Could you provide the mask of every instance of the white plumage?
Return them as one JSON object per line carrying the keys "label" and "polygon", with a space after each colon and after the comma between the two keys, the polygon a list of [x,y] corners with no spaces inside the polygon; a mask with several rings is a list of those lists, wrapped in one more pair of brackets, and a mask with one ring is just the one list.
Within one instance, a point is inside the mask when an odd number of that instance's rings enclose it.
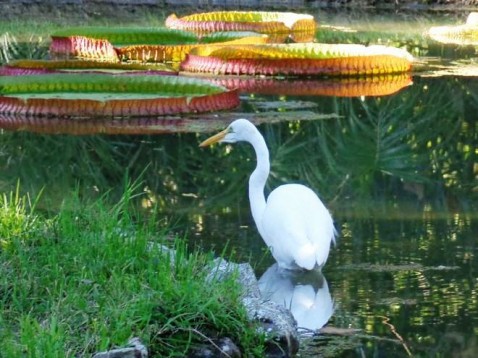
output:
{"label": "white plumage", "polygon": [[328,257],[331,243],[335,241],[335,230],[332,218],[330,214],[318,197],[310,188],[299,184],[291,184],[281,185],[271,192],[266,202],[264,188],[270,171],[269,152],[263,137],[254,125],[246,119],[238,119],[230,124],[225,130],[205,140],[199,146],[206,146],[217,142],[232,143],[240,141],[245,141],[251,144],[255,151],[258,163],[249,180],[249,200],[253,217],[259,232],[278,264],[281,268],[294,269],[300,268],[310,270],[324,265]]}
{"label": "white plumage", "polygon": [[298,328],[305,328],[311,330],[317,330],[325,326],[333,314],[335,309],[333,300],[326,280],[322,273],[318,271],[300,272],[280,269],[277,264],[274,264],[268,268],[258,281],[259,288],[264,299],[272,301],[289,309],[296,320]]}

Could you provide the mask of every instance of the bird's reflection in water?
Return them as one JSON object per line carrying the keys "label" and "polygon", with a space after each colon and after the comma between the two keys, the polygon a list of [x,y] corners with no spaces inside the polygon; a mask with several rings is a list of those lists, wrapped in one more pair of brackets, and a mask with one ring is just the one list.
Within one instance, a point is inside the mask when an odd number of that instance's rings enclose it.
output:
{"label": "bird's reflection in water", "polygon": [[331,317],[334,311],[334,304],[325,278],[321,272],[317,271],[295,271],[280,269],[277,264],[272,264],[259,280],[259,287],[264,298],[285,306],[291,311],[297,322],[299,328],[304,328],[310,330],[317,330],[323,327]]}

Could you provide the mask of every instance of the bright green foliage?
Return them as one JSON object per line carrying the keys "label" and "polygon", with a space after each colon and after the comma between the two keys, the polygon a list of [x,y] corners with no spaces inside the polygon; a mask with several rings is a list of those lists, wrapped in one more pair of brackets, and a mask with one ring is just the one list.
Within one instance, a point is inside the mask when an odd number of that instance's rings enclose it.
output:
{"label": "bright green foliage", "polygon": [[126,344],[131,337],[140,337],[148,346],[153,356],[185,356],[192,345],[208,338],[227,336],[240,344],[246,356],[261,356],[262,341],[248,321],[239,300],[239,289],[232,280],[221,283],[213,282],[205,284],[206,267],[210,262],[211,256],[197,253],[189,253],[183,244],[175,243],[176,254],[172,258],[159,248],[163,235],[157,232],[158,223],[154,220],[146,224],[133,223],[133,214],[128,205],[132,194],[128,191],[119,203],[110,208],[105,205],[105,198],[88,205],[71,199],[51,221],[31,213],[17,195],[12,203],[3,203],[0,212],[0,228],[12,228],[2,231],[2,236],[9,245],[0,251],[0,351],[8,357],[65,357],[88,356],[95,352]]}
{"label": "bright green foliage", "polygon": [[367,56],[392,56],[405,59],[412,61],[412,57],[407,51],[393,47],[377,45],[368,46],[353,44],[335,44],[313,43],[298,43],[294,44],[276,44],[250,45],[228,46],[210,50],[199,49],[203,54],[208,50],[212,56],[217,56],[221,58],[271,59],[279,60],[280,59],[346,59],[350,57]]}
{"label": "bright green foliage", "polygon": [[86,93],[104,92],[123,93],[153,93],[158,96],[170,96],[203,95],[224,92],[224,88],[206,81],[190,78],[174,76],[114,76],[99,74],[65,74],[60,74],[37,75],[19,76],[4,76],[0,77],[0,95],[31,93],[69,92]]}
{"label": "bright green foliage", "polygon": [[28,215],[29,210],[31,210],[34,205],[28,196],[24,197],[20,197],[19,186],[16,191],[9,194],[4,193],[0,195],[0,250],[7,250],[11,245],[12,241],[17,240],[23,241],[28,238],[28,233],[33,233],[39,227],[37,217],[34,215]]}

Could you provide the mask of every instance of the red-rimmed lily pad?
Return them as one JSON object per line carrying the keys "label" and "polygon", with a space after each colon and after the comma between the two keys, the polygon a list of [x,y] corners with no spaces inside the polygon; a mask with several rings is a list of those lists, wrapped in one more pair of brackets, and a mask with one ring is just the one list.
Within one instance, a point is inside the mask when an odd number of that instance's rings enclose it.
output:
{"label": "red-rimmed lily pad", "polygon": [[58,37],[52,36],[52,42],[49,50],[51,58],[58,59],[87,59],[111,62],[112,63],[119,62],[119,59],[113,46],[107,39],[97,39],[84,36],[80,36]]}
{"label": "red-rimmed lily pad", "polygon": [[134,45],[163,45],[194,44],[198,42],[198,36],[189,32],[164,28],[126,27],[74,27],[57,31],[51,35],[52,41],[50,48],[50,54],[55,58],[94,59],[118,63],[119,59],[116,53],[115,47]]}
{"label": "red-rimmed lily pad", "polygon": [[43,74],[63,72],[94,72],[114,74],[144,74],[146,73],[160,75],[177,75],[177,71],[175,71],[169,66],[165,64],[135,63],[110,63],[101,61],[87,60],[17,60],[0,67],[0,76],[15,76],[24,75]]}
{"label": "red-rimmed lily pad", "polygon": [[280,44],[258,45],[226,46],[218,48],[198,48],[193,50],[181,65],[181,69],[185,71],[205,73],[247,75],[373,75],[405,72],[410,71],[413,58],[407,51],[398,48],[376,45],[370,46],[347,44]]}
{"label": "red-rimmed lily pad", "polygon": [[262,44],[268,42],[268,36],[254,32],[221,32],[207,35],[200,38],[196,35],[189,32],[164,28],[124,28],[85,27],[66,29],[52,34],[52,42],[50,46],[50,53],[53,58],[58,59],[100,60],[111,63],[122,61],[159,62],[178,62],[183,60],[190,50],[203,44]]}
{"label": "red-rimmed lily pad", "polygon": [[122,61],[149,62],[179,62],[184,60],[187,54],[197,47],[226,46],[231,45],[254,44],[264,44],[268,42],[268,36],[251,32],[228,32],[224,33],[216,33],[205,36],[200,39],[200,43],[175,45],[133,45],[116,48],[117,54]]}
{"label": "red-rimmed lily pad", "polygon": [[214,11],[216,12],[197,13],[179,18],[174,14],[169,15],[165,23],[167,27],[174,29],[188,30],[200,34],[221,31],[252,31],[267,34],[310,34],[312,37],[308,36],[307,41],[311,41],[316,30],[317,24],[312,15],[286,12],[246,11]]}
{"label": "red-rimmed lily pad", "polygon": [[7,114],[19,114],[35,116],[104,117],[154,116],[183,113],[216,111],[236,107],[239,103],[237,91],[230,91],[221,86],[197,79],[174,76],[114,76],[99,74],[53,74],[49,75],[9,76],[0,77],[0,113]]}
{"label": "red-rimmed lily pad", "polygon": [[385,96],[393,94],[413,84],[410,74],[405,73],[403,74],[376,76],[350,77],[336,77],[325,79],[294,79],[294,80],[265,77],[233,76],[220,76],[210,80],[229,89],[237,89],[242,93],[249,93],[271,95],[304,96],[324,96],[347,97],[378,96]]}

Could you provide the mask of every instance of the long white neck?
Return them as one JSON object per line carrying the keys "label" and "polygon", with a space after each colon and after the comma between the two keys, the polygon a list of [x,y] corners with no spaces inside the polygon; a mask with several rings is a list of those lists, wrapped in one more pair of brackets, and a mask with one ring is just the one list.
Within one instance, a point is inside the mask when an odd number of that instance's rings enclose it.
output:
{"label": "long white neck", "polygon": [[266,205],[266,201],[264,193],[265,185],[270,171],[269,152],[264,139],[258,131],[249,140],[255,151],[257,160],[257,165],[255,169],[252,173],[249,179],[249,200],[253,217],[259,232],[262,234],[262,218]]}

